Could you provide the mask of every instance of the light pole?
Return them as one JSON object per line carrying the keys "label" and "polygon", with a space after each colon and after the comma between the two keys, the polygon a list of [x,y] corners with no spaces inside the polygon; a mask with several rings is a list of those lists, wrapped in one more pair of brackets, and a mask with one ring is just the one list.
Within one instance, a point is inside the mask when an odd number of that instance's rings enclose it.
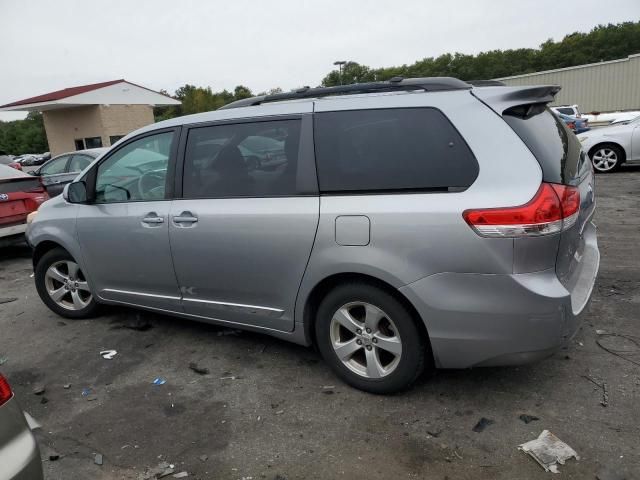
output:
{"label": "light pole", "polygon": [[335,61],[334,64],[335,65],[339,66],[339,73],[340,85],[344,84],[343,83],[342,76],[342,71],[343,65],[344,65],[348,62],[344,61]]}

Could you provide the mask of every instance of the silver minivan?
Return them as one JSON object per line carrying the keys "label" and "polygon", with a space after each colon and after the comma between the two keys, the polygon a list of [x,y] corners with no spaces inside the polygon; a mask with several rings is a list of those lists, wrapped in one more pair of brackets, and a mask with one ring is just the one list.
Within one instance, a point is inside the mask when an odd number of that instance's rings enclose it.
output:
{"label": "silver minivan", "polygon": [[83,171],[61,196],[44,203],[28,228],[38,293],[51,310],[70,319],[95,315],[100,304],[126,305],[201,321],[258,331],[304,345],[314,345],[339,377],[358,388],[378,394],[407,388],[426,369],[519,364],[545,358],[572,338],[592,291],[599,264],[595,225],[591,222],[595,207],[593,170],[576,137],[545,107],[559,90],[558,86],[508,87],[490,84],[477,87],[454,78],[393,79],[389,81],[296,91],[241,100],[216,111],[176,118],[148,126],[129,134]]}

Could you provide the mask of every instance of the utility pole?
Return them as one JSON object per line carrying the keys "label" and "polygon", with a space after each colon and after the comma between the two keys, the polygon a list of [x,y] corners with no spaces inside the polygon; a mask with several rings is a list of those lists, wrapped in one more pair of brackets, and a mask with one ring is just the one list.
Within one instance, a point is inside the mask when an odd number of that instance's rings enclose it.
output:
{"label": "utility pole", "polygon": [[335,65],[339,66],[339,73],[340,85],[344,84],[343,83],[342,71],[343,67],[347,62],[345,61],[335,61],[334,64]]}

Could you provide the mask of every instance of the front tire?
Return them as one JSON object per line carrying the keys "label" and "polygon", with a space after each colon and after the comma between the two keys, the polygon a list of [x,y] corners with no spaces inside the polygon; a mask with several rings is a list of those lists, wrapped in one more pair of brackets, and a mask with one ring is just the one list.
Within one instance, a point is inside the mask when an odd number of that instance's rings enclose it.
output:
{"label": "front tire", "polygon": [[616,145],[601,145],[592,150],[590,157],[595,171],[598,173],[608,173],[613,172],[619,169],[622,163],[624,154],[621,148]]}
{"label": "front tire", "polygon": [[384,289],[365,283],[348,283],[339,286],[329,292],[319,305],[315,325],[317,345],[325,361],[340,378],[353,387],[372,393],[385,394],[397,392],[408,388],[423,371],[427,354],[427,342],[412,315],[404,305]]}
{"label": "front tire", "polygon": [[37,263],[34,276],[37,291],[43,302],[54,312],[63,317],[75,319],[80,319],[94,316],[99,308],[91,291],[87,280],[78,264],[69,253],[62,249],[56,248],[46,253]]}

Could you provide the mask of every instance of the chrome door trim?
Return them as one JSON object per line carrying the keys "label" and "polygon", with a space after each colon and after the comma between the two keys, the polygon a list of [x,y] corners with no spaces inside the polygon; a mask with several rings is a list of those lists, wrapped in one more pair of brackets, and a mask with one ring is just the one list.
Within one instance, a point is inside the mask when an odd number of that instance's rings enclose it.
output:
{"label": "chrome door trim", "polygon": [[100,293],[115,293],[139,296],[158,298],[174,300],[180,301],[182,297],[154,294],[139,292],[120,290],[114,289],[110,289],[102,289]]}
{"label": "chrome door trim", "polygon": [[191,298],[183,298],[183,301],[188,302],[201,303],[218,306],[220,310],[229,311],[234,311],[242,313],[257,314],[276,318],[281,316],[284,312],[284,310],[270,307],[224,302]]}

